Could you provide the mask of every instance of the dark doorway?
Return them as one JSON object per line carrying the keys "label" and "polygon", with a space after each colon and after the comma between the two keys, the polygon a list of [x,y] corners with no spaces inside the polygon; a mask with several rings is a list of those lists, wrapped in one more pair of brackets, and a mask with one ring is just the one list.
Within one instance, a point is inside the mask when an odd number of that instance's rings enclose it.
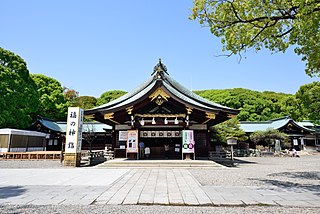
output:
{"label": "dark doorway", "polygon": [[[149,159],[181,159],[181,154],[182,156],[181,150],[182,138],[140,138],[139,141],[140,143],[141,141],[145,143],[145,147],[149,147],[150,149],[150,154]],[[169,145],[169,151],[165,153],[165,145]]]}

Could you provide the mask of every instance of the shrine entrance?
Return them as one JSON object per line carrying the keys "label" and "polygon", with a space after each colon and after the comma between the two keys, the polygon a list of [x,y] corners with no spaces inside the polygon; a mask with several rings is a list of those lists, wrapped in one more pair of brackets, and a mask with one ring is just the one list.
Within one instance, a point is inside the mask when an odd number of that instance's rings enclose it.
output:
{"label": "shrine entrance", "polygon": [[[144,142],[146,149],[147,147],[150,149],[150,153],[149,157],[145,157],[145,159],[179,159],[179,161],[182,157],[182,142],[181,131],[169,131],[155,130],[151,131],[143,130],[144,131],[140,131],[139,143],[140,142]],[[168,151],[165,150],[165,147],[167,147]]]}

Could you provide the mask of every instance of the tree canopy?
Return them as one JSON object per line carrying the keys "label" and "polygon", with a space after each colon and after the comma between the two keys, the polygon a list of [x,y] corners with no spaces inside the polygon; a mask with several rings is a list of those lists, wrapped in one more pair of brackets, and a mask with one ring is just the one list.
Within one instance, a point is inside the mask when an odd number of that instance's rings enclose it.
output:
{"label": "tree canopy", "polygon": [[76,102],[75,104],[77,98],[79,97],[79,92],[75,91],[77,90],[66,88],[68,87],[64,87],[64,91],[63,93],[64,97],[67,102],[69,107],[72,106],[76,106]]}
{"label": "tree canopy", "polygon": [[95,97],[89,96],[80,96],[75,98],[73,103],[74,105],[86,110],[89,109],[90,109],[96,106],[97,100]]}
{"label": "tree canopy", "polygon": [[7,50],[0,48],[0,117],[0,127],[15,128],[25,128],[29,126],[36,114],[39,104],[37,88],[34,82],[30,77],[26,62],[19,56]]}
{"label": "tree canopy", "polygon": [[289,137],[288,135],[277,130],[273,129],[269,129],[265,131],[259,131],[253,132],[250,136],[250,138],[254,143],[259,144],[267,145],[270,149],[270,146],[274,145],[275,141],[275,140],[279,140],[283,142],[283,145],[290,146],[287,141],[288,141]]}
{"label": "tree canopy", "polygon": [[320,21],[320,0],[275,0],[271,1],[261,0],[194,0],[194,4],[190,18],[194,20],[198,20],[201,25],[210,27],[211,33],[217,37],[220,37],[223,45],[222,51],[227,51],[229,56],[236,54],[240,54],[251,48],[258,51],[265,47],[273,52],[285,52],[289,46],[293,46],[295,53],[302,56],[302,60],[307,62],[305,72],[310,76],[320,76],[320,47],[319,43],[320,39],[319,25]]}
{"label": "tree canopy", "polygon": [[245,141],[249,138],[245,135],[247,134],[241,129],[239,125],[239,121],[235,118],[234,118],[232,119],[231,119],[219,124],[212,127],[212,135],[214,138],[216,140],[221,143],[226,143],[228,137],[233,137],[237,138],[238,141]]}
{"label": "tree canopy", "polygon": [[320,124],[320,82],[315,82],[301,86],[297,93],[296,92],[296,97],[300,100],[301,106],[303,108],[301,108],[305,115],[305,119],[313,120],[314,121],[319,124]]}
{"label": "tree canopy", "polygon": [[233,89],[211,90],[193,91],[197,94],[207,99],[220,104],[233,108],[241,110],[237,117],[241,121],[263,121],[281,117],[284,116],[290,116],[296,120],[305,119],[304,115],[301,113],[301,109],[299,107],[299,101],[294,95],[290,94],[279,93],[266,91],[267,92],[260,92],[247,89],[237,88]]}
{"label": "tree canopy", "polygon": [[40,105],[38,110],[38,114],[44,117],[45,117],[56,120],[64,120],[66,119],[67,107],[68,107],[63,94],[63,89],[60,83],[56,79],[40,74],[31,74],[31,76],[35,83],[36,83],[39,95]]}
{"label": "tree canopy", "polygon": [[127,92],[119,90],[110,90],[112,91],[107,91],[103,93],[100,97],[100,98],[97,99],[97,106],[99,106],[109,102],[118,98],[123,95],[127,93]]}

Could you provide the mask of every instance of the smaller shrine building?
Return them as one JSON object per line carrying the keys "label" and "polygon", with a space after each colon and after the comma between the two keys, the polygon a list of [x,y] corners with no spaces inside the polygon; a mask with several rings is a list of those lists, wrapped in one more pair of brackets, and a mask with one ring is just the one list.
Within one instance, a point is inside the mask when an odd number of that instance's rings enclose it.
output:
{"label": "smaller shrine building", "polygon": [[311,147],[315,147],[319,146],[319,133],[313,128],[314,126],[308,122],[304,121],[302,122],[298,122],[294,121],[291,117],[287,116],[285,117],[277,118],[272,120],[252,122],[253,121],[240,121],[240,128],[248,134],[248,135],[256,131],[265,131],[269,129],[274,129],[287,134],[289,136],[289,140],[291,144],[291,148],[295,148],[297,150],[302,150],[306,148],[306,146]]}

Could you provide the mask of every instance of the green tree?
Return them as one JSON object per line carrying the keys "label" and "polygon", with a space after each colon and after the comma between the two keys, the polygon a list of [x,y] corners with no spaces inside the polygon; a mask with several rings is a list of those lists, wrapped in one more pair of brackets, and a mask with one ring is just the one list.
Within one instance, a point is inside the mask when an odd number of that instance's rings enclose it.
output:
{"label": "green tree", "polygon": [[40,74],[31,74],[31,76],[35,83],[36,83],[40,99],[40,105],[38,110],[38,114],[45,117],[56,120],[66,120],[67,106],[67,104],[64,98],[63,91],[63,89],[60,83],[56,79]]}
{"label": "green tree", "polygon": [[289,97],[285,97],[279,101],[281,109],[280,108],[281,115],[285,116],[289,116],[295,120],[297,121],[301,121],[308,117],[307,116],[304,109],[301,106],[299,99],[296,98],[296,96],[287,96]]}
{"label": "green tree", "polygon": [[247,134],[241,129],[239,125],[239,121],[235,118],[234,118],[214,126],[211,128],[213,139],[221,143],[226,143],[228,137],[234,137],[238,139],[238,141],[245,141],[249,138],[245,135]]}
{"label": "green tree", "polygon": [[37,88],[34,82],[31,78],[25,61],[19,56],[7,50],[0,48],[0,127],[17,128],[24,128],[28,127],[36,115],[37,109],[39,105],[38,95]]}
{"label": "green tree", "polygon": [[284,116],[290,116],[294,119],[300,119],[302,115],[300,112],[299,104],[297,100],[294,95],[281,93],[269,92],[270,91],[262,92],[254,91],[246,89],[238,88],[234,88],[236,89],[211,90],[195,91],[195,93],[207,99],[220,104],[233,108],[241,110],[237,117],[241,121],[263,121],[272,119]]}
{"label": "green tree", "polygon": [[320,48],[319,44],[320,38],[319,28],[320,16],[320,0],[275,0],[271,1],[261,0],[194,0],[194,4],[190,18],[194,20],[198,20],[201,25],[210,27],[211,33],[217,37],[220,37],[223,45],[222,51],[229,51],[228,56],[235,54],[240,54],[251,48],[258,51],[265,47],[273,52],[285,52],[289,46],[295,47],[294,52],[302,56],[302,60],[306,62],[306,73],[310,76],[320,76]]}
{"label": "green tree", "polygon": [[97,106],[99,106],[107,103],[120,97],[121,96],[122,96],[127,93],[127,92],[119,90],[110,90],[112,91],[107,91],[103,93],[100,97],[100,98],[97,99]]}
{"label": "green tree", "polygon": [[278,140],[282,141],[283,145],[287,145],[288,141],[288,135],[277,130],[273,129],[269,129],[265,131],[259,131],[253,132],[250,136],[251,141],[252,141],[257,144],[261,144],[265,146],[268,146],[270,151],[271,145],[272,147],[275,143],[275,140]]}
{"label": "green tree", "polygon": [[79,96],[79,92],[75,91],[74,89],[70,89],[66,87],[64,87],[63,90],[64,91],[63,94],[66,101],[67,101],[68,107],[77,106],[76,101],[76,100]]}
{"label": "green tree", "polygon": [[302,119],[305,119],[314,120],[315,122],[320,123],[320,83],[319,81],[315,81],[315,82],[301,86],[295,96],[299,101],[301,105],[302,110],[305,114],[305,118]]}
{"label": "green tree", "polygon": [[89,96],[79,96],[81,97],[76,97],[74,100],[74,106],[77,106],[81,108],[86,110],[89,109],[90,109],[96,106],[97,100],[95,97]]}

